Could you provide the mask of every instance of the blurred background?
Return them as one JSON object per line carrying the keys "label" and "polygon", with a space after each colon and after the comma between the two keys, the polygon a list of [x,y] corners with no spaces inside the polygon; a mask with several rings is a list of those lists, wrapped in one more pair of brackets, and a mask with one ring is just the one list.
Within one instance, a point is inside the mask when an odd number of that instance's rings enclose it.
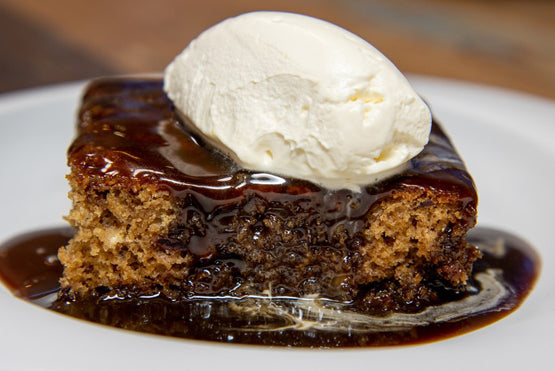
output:
{"label": "blurred background", "polygon": [[280,10],[307,14],[333,22],[358,34],[373,44],[388,56],[403,72],[463,80],[507,88],[555,99],[555,1],[545,0],[260,0],[160,0],[156,1],[144,0],[0,0],[0,93],[48,84],[60,83],[105,75],[160,71],[202,30],[228,17],[253,10]]}

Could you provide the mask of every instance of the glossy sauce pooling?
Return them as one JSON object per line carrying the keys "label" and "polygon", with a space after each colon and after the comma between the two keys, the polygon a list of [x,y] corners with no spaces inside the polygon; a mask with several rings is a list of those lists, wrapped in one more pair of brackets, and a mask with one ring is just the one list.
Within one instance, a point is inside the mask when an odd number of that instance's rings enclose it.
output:
{"label": "glossy sauce pooling", "polygon": [[539,271],[540,261],[533,249],[524,241],[513,235],[493,229],[475,229],[470,233],[469,242],[478,245],[485,257],[476,262],[470,283],[471,289],[464,295],[446,294],[442,303],[411,314],[396,313],[390,317],[370,316],[357,309],[356,303],[278,298],[272,300],[256,298],[237,299],[215,298],[196,298],[184,301],[173,301],[160,297],[126,299],[105,297],[81,301],[69,301],[62,295],[54,302],[62,267],[55,258],[58,248],[70,238],[72,231],[66,227],[35,232],[17,237],[0,246],[0,277],[16,296],[69,315],[102,324],[138,331],[191,339],[263,345],[318,347],[381,346],[421,343],[458,335],[487,325],[509,314],[521,304],[533,287]]}
{"label": "glossy sauce pooling", "polygon": [[[161,80],[135,80],[109,79],[95,81],[87,88],[79,115],[78,136],[69,150],[69,162],[73,169],[92,181],[93,185],[109,187],[114,184],[126,184],[130,182],[147,183],[170,189],[178,196],[193,192],[204,197],[211,205],[206,205],[208,209],[222,203],[250,193],[259,193],[271,200],[273,195],[303,196],[309,193],[315,207],[320,209],[330,202],[323,201],[331,197],[341,201],[355,196],[349,191],[332,192],[306,181],[294,180],[267,173],[247,171],[239,168],[231,161],[182,128],[186,126],[179,120],[169,100],[163,91]],[[371,204],[378,196],[400,185],[454,190],[474,208],[477,197],[473,182],[451,144],[439,127],[434,123],[429,143],[421,154],[412,160],[408,169],[394,178],[365,189],[357,197],[366,205]],[[369,209],[362,207],[361,214]]]}
{"label": "glossy sauce pooling", "polygon": [[58,249],[66,244],[73,234],[73,230],[69,227],[35,231],[15,237],[0,245],[0,277],[5,285],[17,296],[28,299],[39,298],[59,290],[59,279],[62,274],[63,268],[57,258]]}

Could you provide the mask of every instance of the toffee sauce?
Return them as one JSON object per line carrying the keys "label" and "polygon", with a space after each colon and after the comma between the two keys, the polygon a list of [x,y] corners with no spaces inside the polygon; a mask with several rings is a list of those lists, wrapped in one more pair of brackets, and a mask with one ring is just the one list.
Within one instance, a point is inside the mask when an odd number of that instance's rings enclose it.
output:
{"label": "toffee sauce", "polygon": [[0,246],[0,278],[15,296],[55,311],[96,323],[137,331],[190,339],[262,345],[310,347],[346,347],[403,345],[434,341],[466,333],[490,324],[506,316],[519,307],[531,290],[539,273],[540,259],[532,247],[520,238],[506,232],[485,228],[476,228],[469,233],[468,241],[478,246],[484,257],[475,263],[468,289],[465,294],[448,296],[443,303],[426,308],[416,313],[400,313],[375,316],[361,312],[354,302],[341,302],[319,298],[309,299],[253,297],[236,298],[198,297],[187,300],[175,301],[159,296],[128,298],[108,297],[79,301],[66,300],[63,295],[58,295],[62,267],[56,257],[57,250],[71,238],[72,230],[66,227],[38,231],[16,237]]}

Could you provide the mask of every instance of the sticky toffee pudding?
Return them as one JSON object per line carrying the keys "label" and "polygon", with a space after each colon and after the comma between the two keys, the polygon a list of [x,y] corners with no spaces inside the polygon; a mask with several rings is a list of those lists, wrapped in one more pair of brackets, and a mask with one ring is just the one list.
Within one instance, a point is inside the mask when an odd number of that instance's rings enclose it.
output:
{"label": "sticky toffee pudding", "polygon": [[72,210],[68,218],[71,227],[36,232],[13,239],[0,247],[0,276],[16,296],[71,316],[126,329],[192,339],[255,344],[313,347],[378,346],[425,342],[467,332],[502,318],[520,305],[532,287],[539,270],[539,258],[526,243],[512,235],[490,229],[470,229],[475,226],[477,197],[473,181],[440,126],[434,123],[428,146],[398,175],[358,192],[329,190],[308,182],[267,173],[246,171],[188,131],[163,92],[160,80],[100,79],[88,85],[79,115],[78,134],[69,151]]}

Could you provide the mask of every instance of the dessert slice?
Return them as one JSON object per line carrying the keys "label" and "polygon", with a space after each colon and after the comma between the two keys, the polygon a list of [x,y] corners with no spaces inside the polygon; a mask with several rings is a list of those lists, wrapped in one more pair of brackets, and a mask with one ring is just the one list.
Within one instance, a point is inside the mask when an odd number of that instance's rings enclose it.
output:
{"label": "dessert slice", "polygon": [[70,182],[73,207],[67,219],[76,231],[73,239],[58,252],[65,271],[61,280],[63,291],[73,296],[114,294],[136,296],[160,293],[172,297],[265,295],[270,296],[316,296],[339,300],[360,300],[394,310],[405,304],[432,302],[439,287],[463,290],[474,262],[481,254],[464,240],[467,231],[475,225],[477,200],[474,184],[464,165],[438,124],[433,124],[429,142],[419,154],[407,163],[404,170],[380,182],[362,187],[360,191],[329,189],[311,182],[270,173],[244,169],[187,129],[164,92],[161,79],[101,79],[87,86],[79,113],[77,137],[69,149]]}

